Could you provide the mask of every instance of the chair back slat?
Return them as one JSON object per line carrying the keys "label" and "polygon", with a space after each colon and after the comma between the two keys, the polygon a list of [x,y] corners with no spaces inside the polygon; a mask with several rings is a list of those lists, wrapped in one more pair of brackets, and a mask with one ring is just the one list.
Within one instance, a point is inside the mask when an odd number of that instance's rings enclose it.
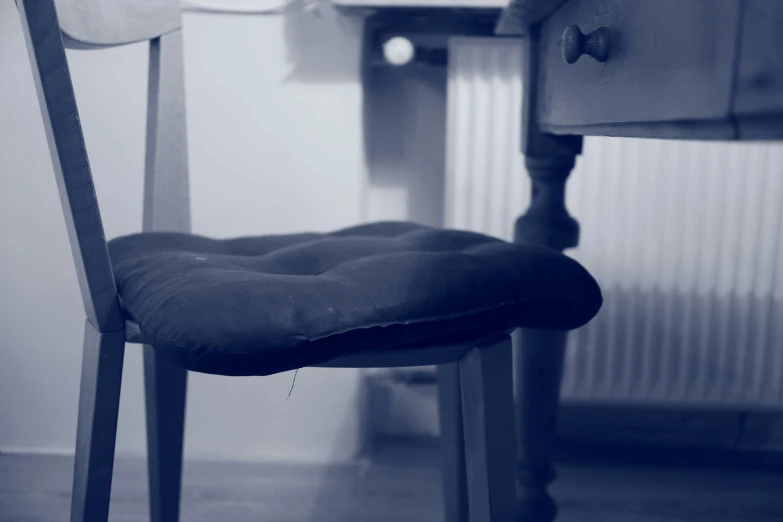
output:
{"label": "chair back slat", "polygon": [[183,44],[181,30],[177,30],[150,41],[149,73],[145,184],[143,226],[144,231],[190,232],[190,218],[184,78],[183,59]]}
{"label": "chair back slat", "polygon": [[[179,26],[179,6],[166,0],[150,0],[135,2],[124,0],[17,0],[58,186],[86,313],[91,323],[102,333],[124,328],[105,236],[67,61],[64,43],[68,39],[66,19],[75,20],[74,12],[89,13],[71,34],[90,44],[105,46],[145,38],[145,33],[132,28],[144,26],[151,36],[150,46],[143,230],[190,232],[190,220],[182,35]],[[165,12],[154,8],[176,6],[176,25]],[[126,23],[120,31],[118,20],[140,22],[135,25]],[[134,17],[144,14],[149,17],[142,23]],[[107,23],[105,28],[99,28],[101,19]]]}
{"label": "chair back slat", "polygon": [[112,46],[153,39],[181,28],[181,12],[179,0],[55,0],[58,15],[66,46],[75,48]]}
{"label": "chair back slat", "polygon": [[124,327],[119,306],[116,288],[78,112],[69,70],[53,0],[17,0],[35,84],[72,250],[77,269],[79,284],[88,320],[101,332],[119,331]]}

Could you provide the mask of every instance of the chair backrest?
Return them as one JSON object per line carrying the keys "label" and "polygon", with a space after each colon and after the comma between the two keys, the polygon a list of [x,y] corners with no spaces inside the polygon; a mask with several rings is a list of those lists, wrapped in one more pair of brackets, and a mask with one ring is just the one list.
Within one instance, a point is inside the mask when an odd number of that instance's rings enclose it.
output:
{"label": "chair backrest", "polygon": [[97,48],[150,40],[143,231],[190,231],[188,187],[183,55],[179,0],[17,0],[41,111],[84,304],[88,319],[101,332],[119,331],[124,327],[102,222],[64,47]]}
{"label": "chair backrest", "polygon": [[180,6],[178,1],[159,0],[55,0],[60,27],[67,47],[88,46],[109,46],[153,39],[181,28]]}

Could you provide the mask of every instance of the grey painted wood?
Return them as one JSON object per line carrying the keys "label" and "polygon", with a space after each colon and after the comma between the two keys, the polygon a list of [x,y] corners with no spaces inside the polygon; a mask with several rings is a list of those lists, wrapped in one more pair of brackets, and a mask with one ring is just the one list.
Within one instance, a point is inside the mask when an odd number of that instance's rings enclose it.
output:
{"label": "grey painted wood", "polygon": [[106,522],[108,517],[114,458],[115,444],[125,343],[124,332],[99,333],[87,320],[85,326],[81,381],[78,414],[70,522]]}
{"label": "grey painted wood", "polygon": [[[778,29],[783,5],[774,0],[664,1],[651,3],[638,0],[570,0],[540,25],[525,27],[527,51],[524,77],[523,150],[533,186],[530,210],[517,222],[516,240],[562,249],[577,244],[578,227],[564,206],[565,184],[575,156],[581,152],[576,142],[565,141],[583,135],[621,136],[678,139],[783,139],[781,72]],[[517,377],[519,467],[517,473],[520,522],[551,522],[558,511],[546,485],[554,479],[552,456],[566,333],[527,330],[520,332]],[[571,66],[563,61],[560,44],[564,28],[575,23],[586,33],[604,25],[610,29],[610,55],[605,65],[583,57]]]}
{"label": "grey painted wood", "polygon": [[[111,338],[120,348],[120,363],[125,340],[124,322],[120,315],[116,290],[67,65],[57,14],[52,0],[37,1],[20,2],[20,9],[42,110],[75,257],[88,320],[101,331],[115,331]],[[150,59],[148,130],[145,193],[144,229],[189,231],[189,221],[181,33],[177,30],[150,42]],[[186,387],[186,371],[161,360],[151,347],[146,347],[144,356],[147,408],[151,512],[153,521],[176,520],[179,501]],[[78,455],[74,481],[72,520],[95,521],[105,519],[103,511],[107,509],[116,424],[116,411],[107,406],[96,414],[89,395],[97,389],[108,387],[87,355],[89,340],[85,344],[83,388],[80,410]],[[155,21],[146,17],[163,13],[133,10],[129,2],[106,7],[89,3],[69,4],[62,9],[65,14],[64,29],[71,27],[71,36],[90,43],[117,43],[126,38],[142,38],[141,29],[157,31]],[[105,370],[113,377],[118,401],[120,365]],[[111,20],[133,21],[132,12],[143,16],[134,24],[116,28]],[[113,401],[112,389],[107,389],[98,405]],[[77,32],[68,23],[83,15],[82,24]],[[114,359],[104,354],[108,365]]]}
{"label": "grey painted wood", "polygon": [[624,123],[584,125],[562,125],[540,124],[540,129],[548,134],[557,135],[601,136],[610,137],[630,137],[664,139],[721,140],[735,140],[741,138],[740,123],[730,118],[695,121],[662,122],[642,123]]}
{"label": "grey painted wood", "polygon": [[508,36],[513,35],[521,36],[528,34],[528,28],[540,22],[549,16],[567,0],[509,0],[499,19],[496,30],[497,34]]}
{"label": "grey painted wood", "polygon": [[[683,3],[672,0],[654,6],[661,13],[650,17],[633,6],[641,0],[612,0],[591,10],[593,0],[575,0],[546,20],[544,27],[548,52],[542,71],[534,76],[542,82],[540,90],[547,93],[536,107],[543,113],[537,128],[547,136],[605,136],[703,140],[782,140],[783,133],[783,60],[777,50],[783,43],[777,29],[783,22],[783,4],[774,0],[723,0],[714,3],[706,1]],[[614,69],[582,58],[584,72],[577,71],[558,58],[559,27],[579,17],[595,20],[581,27],[593,27],[608,18],[619,28],[628,26],[643,27],[642,31],[631,31],[636,40],[616,42],[621,30],[615,31],[615,43],[621,47],[621,56],[627,63]],[[682,92],[670,79],[679,70],[701,71],[703,78],[690,82],[690,94]],[[651,80],[633,73],[633,62],[639,60],[639,48]],[[709,55],[709,60],[700,59],[693,39],[701,44],[703,54]],[[600,83],[602,87],[584,87],[585,81]],[[662,46],[659,36],[663,26],[667,35]],[[570,106],[557,97],[562,95],[575,105]],[[621,96],[617,97],[610,89],[617,89]],[[736,43],[736,54],[729,46]],[[643,8],[651,8],[649,4],[641,2]],[[712,40],[723,40],[712,46]],[[678,20],[673,26],[668,20]]]}
{"label": "grey painted wood", "polygon": [[17,0],[40,107],[61,201],[82,297],[88,319],[100,332],[121,331],[124,325],[120,313],[116,287],[107,250],[106,241],[67,62],[59,28],[57,14],[52,0]]}
{"label": "grey painted wood", "polygon": [[514,420],[512,374],[512,349],[510,337],[493,345],[472,350],[460,363],[460,377],[462,394],[464,431],[469,500],[469,522],[511,522],[515,520],[514,475],[514,459],[508,458],[515,453]]}
{"label": "grey painted wood", "polygon": [[[546,488],[553,478],[552,452],[554,441],[554,421],[557,415],[561,378],[558,368],[562,368],[567,335],[563,333],[545,330],[522,330],[516,334],[515,386],[517,433],[517,522],[552,522],[556,515],[556,504]],[[531,197],[528,209],[517,221],[515,231],[515,242],[540,245],[561,250],[576,246],[579,238],[579,225],[569,214],[565,205],[566,181],[582,148],[582,136],[555,136],[542,131],[535,109],[543,93],[537,80],[542,71],[541,33],[539,25],[527,30],[523,84],[522,150],[531,183]]]}
{"label": "grey painted wood", "polygon": [[468,502],[467,475],[465,457],[465,448],[459,366],[459,362],[437,366],[438,380],[438,405],[440,432],[441,476],[444,506],[444,522],[468,522]]}
{"label": "grey painted wood", "polygon": [[184,440],[184,435],[187,387],[187,371],[164,358],[151,346],[145,344],[143,353],[145,387],[150,517],[151,522],[176,522],[179,518]]}
{"label": "grey painted wood", "polygon": [[745,0],[742,19],[742,37],[740,41],[739,64],[733,113],[740,116],[757,115],[773,112],[778,113],[779,119],[783,119],[783,57],[780,52],[783,47],[783,4],[778,0]]}
{"label": "grey painted wood", "polygon": [[523,58],[523,100],[521,130],[521,152],[525,155],[565,157],[570,158],[580,153],[582,149],[582,136],[556,136],[542,132],[536,110],[539,100],[539,94],[538,83],[530,80],[538,77],[541,69],[540,34],[540,26],[535,26],[528,30],[529,37],[523,42],[524,47]]}
{"label": "grey painted wood", "polygon": [[[540,121],[545,125],[572,125],[726,119],[730,113],[741,0],[661,0],[654,2],[641,0],[571,0],[545,21],[541,31],[541,73],[538,78],[542,94],[537,108]],[[605,64],[584,56],[572,65],[564,62],[561,52],[561,40],[564,30],[574,23],[586,34],[605,26],[609,31],[609,56]]]}
{"label": "grey painted wood", "polygon": [[772,114],[755,117],[738,117],[734,119],[737,126],[737,139],[750,141],[771,140],[783,140],[783,113]]}
{"label": "grey painted wood", "polygon": [[[185,101],[183,46],[181,30],[176,30],[150,41],[147,129],[143,223],[143,231],[163,231],[190,232],[190,217]],[[159,355],[153,346],[145,345],[143,353],[147,428],[150,516],[152,522],[176,522],[179,518],[187,386],[187,371]]]}
{"label": "grey painted wood", "polygon": [[522,116],[521,149],[531,181],[531,199],[526,213],[517,220],[515,228],[515,241],[543,245],[562,250],[577,246],[579,230],[578,223],[569,215],[565,205],[565,183],[575,163],[575,158],[582,152],[582,136],[556,136],[543,132],[535,110],[539,103],[541,94],[537,79],[542,72],[541,34],[539,26],[529,30],[529,36],[525,43],[523,74],[523,112]]}
{"label": "grey painted wood", "polygon": [[66,38],[66,46],[77,48],[96,46],[110,46],[152,39],[177,29],[181,26],[180,7],[180,0],[55,0],[60,22],[60,27]]}
{"label": "grey painted wood", "polygon": [[549,135],[556,135],[564,137],[591,136],[648,138],[661,139],[741,141],[783,140],[783,112],[759,115],[743,116],[712,120],[618,124],[576,125],[552,125],[540,124],[539,129]]}
{"label": "grey painted wood", "polygon": [[527,211],[516,221],[514,242],[539,245],[560,250],[577,246],[579,238],[579,224],[568,212],[565,205],[565,188],[568,177],[575,164],[575,156],[551,155],[547,156],[529,155],[524,160],[531,182],[531,198]]}
{"label": "grey painted wood", "polygon": [[567,333],[546,330],[520,330],[518,340],[519,349],[516,381],[517,423],[517,449],[518,461],[516,477],[519,502],[517,520],[521,522],[552,522],[558,513],[555,502],[546,487],[554,480],[553,452]]}
{"label": "grey painted wood", "polygon": [[190,232],[190,213],[186,121],[186,106],[182,33],[180,29],[150,41],[150,61],[149,70],[146,151],[143,226],[143,231],[159,231]]}

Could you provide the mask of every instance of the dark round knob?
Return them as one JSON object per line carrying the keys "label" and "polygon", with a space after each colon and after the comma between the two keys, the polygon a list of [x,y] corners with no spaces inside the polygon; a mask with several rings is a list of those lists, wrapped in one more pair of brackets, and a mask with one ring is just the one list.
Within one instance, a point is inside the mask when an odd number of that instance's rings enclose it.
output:
{"label": "dark round knob", "polygon": [[575,63],[581,56],[585,54],[600,62],[604,62],[608,59],[609,49],[609,30],[605,27],[601,27],[587,35],[583,34],[577,25],[570,25],[565,30],[562,37],[561,46],[561,51],[564,61],[569,64]]}

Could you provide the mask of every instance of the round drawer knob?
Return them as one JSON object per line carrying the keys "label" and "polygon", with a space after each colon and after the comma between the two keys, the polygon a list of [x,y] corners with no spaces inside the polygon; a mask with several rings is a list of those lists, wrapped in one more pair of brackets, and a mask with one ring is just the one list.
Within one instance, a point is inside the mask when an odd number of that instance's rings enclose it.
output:
{"label": "round drawer knob", "polygon": [[587,35],[583,34],[577,25],[570,25],[565,30],[562,37],[561,46],[561,51],[564,61],[569,64],[573,64],[583,55],[588,55],[600,62],[604,62],[608,59],[609,49],[609,30],[605,27],[601,27]]}

